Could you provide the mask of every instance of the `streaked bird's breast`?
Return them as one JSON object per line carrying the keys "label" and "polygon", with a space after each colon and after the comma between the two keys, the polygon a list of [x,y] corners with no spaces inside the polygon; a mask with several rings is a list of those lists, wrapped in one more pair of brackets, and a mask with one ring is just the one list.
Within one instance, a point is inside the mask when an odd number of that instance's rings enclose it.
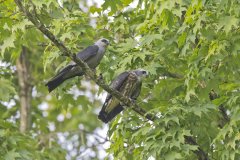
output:
{"label": "streaked bird's breast", "polygon": [[122,92],[123,95],[127,97],[129,97],[131,94],[132,96],[132,94],[136,88],[136,84],[138,83],[136,83],[138,79],[136,74],[132,73],[130,73],[126,82],[124,85]]}
{"label": "streaked bird's breast", "polygon": [[[131,72],[127,78],[127,79],[124,83],[119,90],[119,92],[121,92],[124,96],[130,98],[133,93],[137,87],[138,83],[138,78],[136,74],[132,72]],[[109,102],[108,106],[105,111],[109,113],[109,112],[113,110],[113,108],[117,106],[120,102],[117,98],[113,97]]]}

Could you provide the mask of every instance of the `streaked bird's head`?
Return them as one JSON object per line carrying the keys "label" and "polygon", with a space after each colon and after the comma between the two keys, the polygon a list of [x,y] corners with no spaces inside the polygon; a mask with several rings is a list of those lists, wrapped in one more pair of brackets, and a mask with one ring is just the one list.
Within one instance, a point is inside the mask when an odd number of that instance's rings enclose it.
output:
{"label": "streaked bird's head", "polygon": [[104,47],[105,48],[110,44],[108,39],[104,38],[103,38],[99,39],[99,40],[95,42],[95,46],[96,45],[100,47]]}
{"label": "streaked bird's head", "polygon": [[141,69],[136,69],[138,70],[134,70],[134,72],[138,77],[143,78],[147,76],[148,74],[149,73],[145,70]]}

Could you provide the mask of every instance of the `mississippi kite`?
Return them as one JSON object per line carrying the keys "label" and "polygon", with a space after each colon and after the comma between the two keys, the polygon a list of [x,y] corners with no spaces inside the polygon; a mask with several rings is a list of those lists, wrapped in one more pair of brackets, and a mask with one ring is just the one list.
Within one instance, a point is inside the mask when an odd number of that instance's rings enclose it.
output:
{"label": "mississippi kite", "polygon": [[[82,51],[77,54],[77,57],[81,59],[83,61],[87,63],[90,68],[94,69],[98,66],[104,55],[107,47],[109,44],[109,40],[102,38],[95,42],[95,44],[90,46],[86,48]],[[59,73],[46,83],[46,85],[48,88],[49,92],[50,92],[56,88],[66,80],[72,78],[76,76],[81,76],[84,74],[80,66],[79,66],[75,63],[73,62],[67,66],[60,71]]]}
{"label": "mississippi kite", "polygon": [[[128,71],[122,73],[114,79],[110,85],[110,87],[111,87],[119,91],[124,96],[131,98],[132,100],[136,100],[140,93],[142,84],[142,78],[147,76],[147,71],[140,69],[136,70]],[[121,112],[124,108],[123,109],[124,104],[120,103],[120,101],[116,98],[109,94],[108,94],[101,110],[98,116],[99,119],[105,123],[107,123],[112,120],[115,116]]]}

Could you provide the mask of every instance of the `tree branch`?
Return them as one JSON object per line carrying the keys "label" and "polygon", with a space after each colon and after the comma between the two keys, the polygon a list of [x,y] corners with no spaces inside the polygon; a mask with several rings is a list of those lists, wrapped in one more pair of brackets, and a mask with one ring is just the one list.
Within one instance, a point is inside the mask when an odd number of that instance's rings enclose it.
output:
{"label": "tree branch", "polygon": [[[66,56],[70,57],[72,61],[73,61],[79,65],[82,69],[85,74],[92,79],[92,80],[106,91],[115,97],[121,102],[127,106],[131,106],[132,109],[139,114],[147,119],[151,121],[155,121],[155,116],[151,115],[152,114],[147,114],[147,112],[136,104],[131,99],[124,96],[119,92],[110,87],[105,83],[103,79],[99,78],[98,77],[88,66],[87,64],[82,61],[82,60],[77,58],[75,54],[74,54],[68,49],[42,24],[40,22],[37,18],[37,17],[30,13],[23,5],[21,1],[22,0],[15,0],[15,2],[19,8],[32,23],[46,36],[53,42],[55,46],[57,46],[62,53]],[[199,160],[206,160],[209,158],[202,159],[202,157],[206,157],[207,154],[202,151],[199,146],[199,154],[196,155],[199,157]],[[186,137],[185,139],[186,143],[191,144],[194,142],[194,144],[197,144],[195,140],[192,138],[190,142]]]}
{"label": "tree branch", "polygon": [[[209,160],[208,155],[199,147],[198,146],[198,150],[194,151],[193,152],[198,156],[198,160]],[[198,145],[199,146],[193,137],[189,136],[185,136],[185,140],[188,144],[193,145]]]}
{"label": "tree branch", "polygon": [[[230,121],[230,118],[227,114],[227,112],[223,105],[224,104],[220,104],[218,108],[220,113],[222,117],[219,123],[219,127],[221,128],[225,127],[223,126]],[[219,95],[212,89],[210,93],[209,94],[209,98],[211,101],[215,99],[219,98]]]}
{"label": "tree branch", "polygon": [[184,76],[180,74],[176,73],[171,73],[173,72],[165,71],[167,72],[163,75],[165,76],[173,78],[180,79],[184,78]]}
{"label": "tree branch", "polygon": [[21,1],[22,0],[15,0],[15,2],[19,8],[32,23],[46,36],[54,43],[54,45],[58,47],[60,51],[64,53],[64,55],[71,58],[71,60],[78,64],[82,69],[85,74],[92,79],[92,80],[106,91],[115,97],[127,106],[132,106],[132,108],[134,111],[152,121],[154,116],[147,114],[147,113],[144,109],[140,108],[137,104],[131,101],[131,99],[124,96],[119,92],[110,87],[105,83],[103,79],[98,78],[98,76],[89,68],[87,64],[80,59],[76,57],[76,54],[74,54],[61,42],[42,24],[41,24],[39,20],[24,7]]}

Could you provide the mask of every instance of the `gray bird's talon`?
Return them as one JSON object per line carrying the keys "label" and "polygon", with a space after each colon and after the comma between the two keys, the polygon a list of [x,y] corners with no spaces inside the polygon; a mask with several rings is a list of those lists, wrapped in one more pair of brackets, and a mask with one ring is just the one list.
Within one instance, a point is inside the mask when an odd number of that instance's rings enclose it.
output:
{"label": "gray bird's talon", "polygon": [[101,72],[98,77],[98,80],[103,80],[103,76]]}

